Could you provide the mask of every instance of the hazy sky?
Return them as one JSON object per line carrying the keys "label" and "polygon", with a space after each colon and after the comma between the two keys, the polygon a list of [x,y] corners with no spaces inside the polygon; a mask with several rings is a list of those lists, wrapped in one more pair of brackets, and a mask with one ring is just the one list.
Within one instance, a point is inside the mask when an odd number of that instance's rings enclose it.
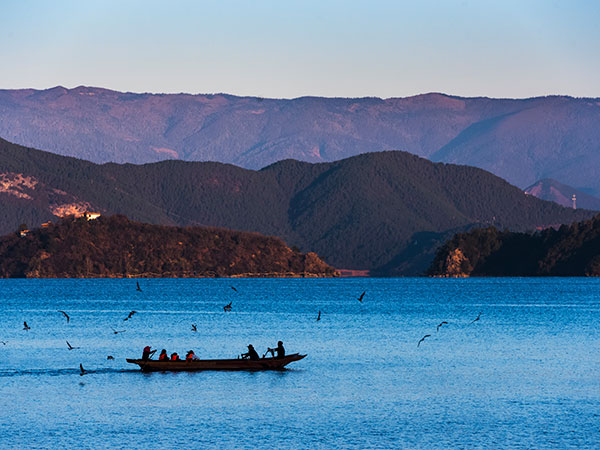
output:
{"label": "hazy sky", "polygon": [[455,1],[425,0],[403,1],[255,1],[118,0],[36,1],[19,0],[0,3],[0,88],[15,88],[89,85],[136,92],[180,92],[203,93],[221,92],[269,97],[295,97],[304,95],[397,97],[435,91],[467,96],[522,97],[552,94],[600,97],[600,1],[475,0]]}

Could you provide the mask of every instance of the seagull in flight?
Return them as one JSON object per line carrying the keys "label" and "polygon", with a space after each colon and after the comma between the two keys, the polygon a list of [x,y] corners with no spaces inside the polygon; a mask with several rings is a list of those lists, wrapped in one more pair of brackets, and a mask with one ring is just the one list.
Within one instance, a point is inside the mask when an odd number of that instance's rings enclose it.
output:
{"label": "seagull in flight", "polygon": [[424,336],[419,340],[419,341],[417,345],[417,347],[419,347],[421,343],[422,342],[427,338],[431,336],[432,335],[428,334]]}
{"label": "seagull in flight", "polygon": [[66,319],[67,320],[67,324],[68,324],[70,320],[70,316],[64,311],[60,310],[58,312],[62,313]]}
{"label": "seagull in flight", "polygon": [[24,323],[24,328],[22,329],[27,331],[31,329],[30,328],[27,323],[26,321],[22,322]]}
{"label": "seagull in flight", "polygon": [[124,321],[126,321],[133,317],[133,315],[137,313],[137,311],[133,310],[128,314],[127,318],[124,319]]}
{"label": "seagull in flight", "polygon": [[449,323],[446,321],[442,321],[438,326],[437,324],[436,331],[437,332],[438,332],[441,326],[442,327],[443,325],[447,325]]}
{"label": "seagull in flight", "polygon": [[238,292],[238,291],[234,286],[230,286],[230,287],[233,291]]}
{"label": "seagull in flight", "polygon": [[191,331],[196,332],[197,332],[197,326],[194,324],[192,324],[192,326]]}
{"label": "seagull in flight", "polygon": [[232,311],[232,302],[231,300],[228,304],[223,307],[223,309],[225,312],[229,312]]}
{"label": "seagull in flight", "polygon": [[321,311],[319,310],[317,319],[316,320],[316,321],[320,321],[321,317]]}
{"label": "seagull in flight", "polygon": [[138,281],[136,281],[136,286],[137,284],[136,291],[141,292],[142,292],[142,290],[140,286]]}
{"label": "seagull in flight", "polygon": [[116,330],[113,328],[111,328],[113,332],[113,334],[117,335],[118,334],[124,332],[126,332],[126,330]]}
{"label": "seagull in flight", "polygon": [[84,369],[81,363],[80,364],[80,376],[82,376],[88,373],[87,370]]}
{"label": "seagull in flight", "polygon": [[482,313],[480,311],[478,315],[472,322],[471,320],[470,324],[471,324],[477,321],[479,321]]}
{"label": "seagull in flight", "polygon": [[66,340],[67,347],[68,345],[68,350],[79,349],[81,348],[79,347],[74,347],[67,341]]}
{"label": "seagull in flight", "polygon": [[364,291],[357,300],[361,303],[363,302],[363,299],[366,293],[366,291]]}

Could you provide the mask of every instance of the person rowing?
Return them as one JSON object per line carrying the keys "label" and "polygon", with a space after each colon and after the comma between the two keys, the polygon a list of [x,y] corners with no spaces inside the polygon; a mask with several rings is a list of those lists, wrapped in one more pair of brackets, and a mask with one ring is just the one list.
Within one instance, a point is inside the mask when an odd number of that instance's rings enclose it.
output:
{"label": "person rowing", "polygon": [[251,343],[248,346],[248,352],[241,355],[242,359],[259,360],[259,356]]}
{"label": "person rowing", "polygon": [[281,359],[285,357],[285,349],[282,341],[278,341],[277,346],[276,348],[269,348],[267,349],[267,353],[271,353],[272,357],[276,358],[277,359]]}
{"label": "person rowing", "polygon": [[156,351],[151,349],[151,346],[147,346],[143,348],[142,360],[149,360],[153,355]]}

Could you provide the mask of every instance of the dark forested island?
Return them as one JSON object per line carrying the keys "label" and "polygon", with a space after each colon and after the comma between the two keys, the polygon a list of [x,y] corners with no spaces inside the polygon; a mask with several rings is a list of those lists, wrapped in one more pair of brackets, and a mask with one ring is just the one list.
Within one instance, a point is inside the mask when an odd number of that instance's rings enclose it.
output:
{"label": "dark forested island", "polygon": [[456,233],[483,226],[522,231],[587,219],[593,216],[593,212],[568,208],[524,194],[520,189],[485,171],[477,168],[432,162],[405,152],[388,152],[370,153],[331,163],[312,164],[290,160],[281,161],[258,171],[212,162],[167,161],[141,165],[97,164],[19,146],[0,139],[0,233],[10,233],[23,223],[32,227],[68,214],[80,214],[87,210],[107,215],[122,214],[134,220],[153,224],[179,226],[210,226],[255,232],[278,237],[304,251],[315,251],[328,263],[338,268],[368,270],[375,276],[423,275],[431,263],[437,248]]}
{"label": "dark forested island", "polygon": [[569,226],[564,225],[557,229],[550,228],[534,233],[525,233],[500,231],[493,227],[478,229],[465,233],[457,234],[439,250],[427,274],[435,276],[600,276],[600,214],[589,220],[575,223]]}
{"label": "dark forested island", "polygon": [[13,233],[0,238],[0,277],[8,278],[23,277],[33,278],[108,277],[198,277],[245,276],[336,276],[335,269],[327,265],[314,253],[301,254],[297,249],[291,249],[279,238],[263,236],[257,233],[242,232],[208,227],[180,227],[153,225],[131,221],[121,214],[92,220],[70,216],[57,223],[49,223],[38,229]]}

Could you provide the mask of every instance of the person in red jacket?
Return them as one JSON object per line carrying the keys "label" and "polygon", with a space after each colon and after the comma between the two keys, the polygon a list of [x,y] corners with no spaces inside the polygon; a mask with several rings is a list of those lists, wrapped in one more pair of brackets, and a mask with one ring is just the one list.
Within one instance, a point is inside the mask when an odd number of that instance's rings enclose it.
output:
{"label": "person in red jacket", "polygon": [[158,360],[161,361],[168,361],[169,359],[166,349],[163,349],[160,354]]}
{"label": "person in red jacket", "polygon": [[180,361],[180,359],[177,353],[172,353],[171,356],[171,361]]}

